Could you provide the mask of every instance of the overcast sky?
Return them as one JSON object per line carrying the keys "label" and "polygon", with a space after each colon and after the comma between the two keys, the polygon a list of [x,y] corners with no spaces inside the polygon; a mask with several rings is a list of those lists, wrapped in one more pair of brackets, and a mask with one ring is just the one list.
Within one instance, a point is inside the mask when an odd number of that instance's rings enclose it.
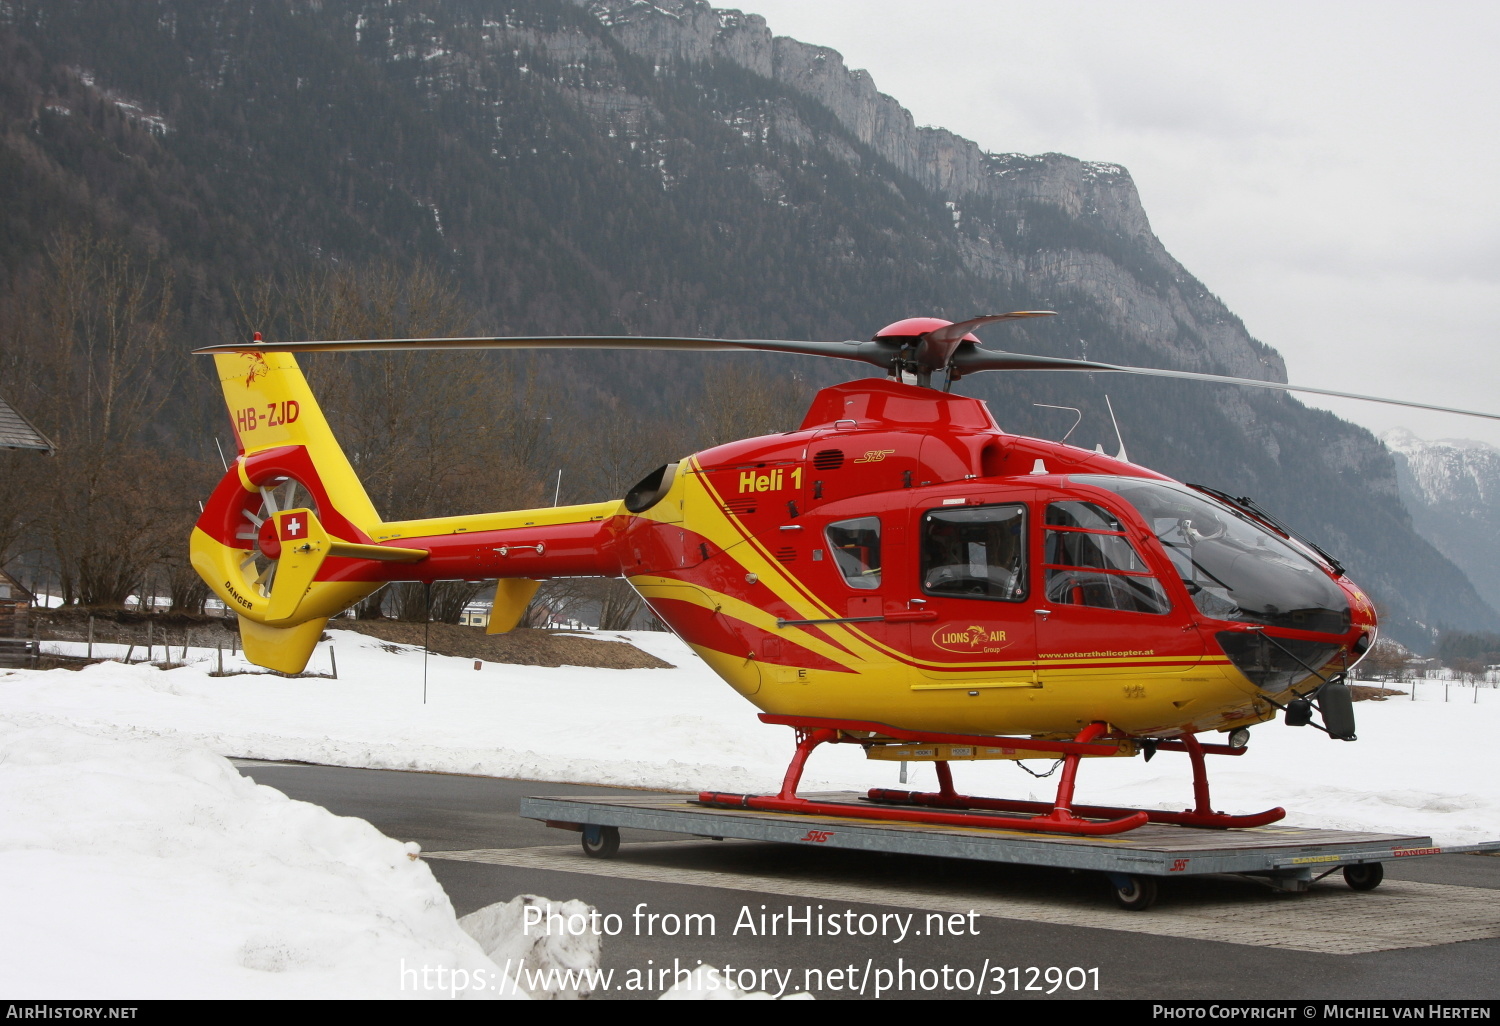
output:
{"label": "overcast sky", "polygon": [[[1171,252],[1242,318],[1253,335],[1284,353],[1292,382],[1500,413],[1500,29],[1500,3],[1283,3],[955,0],[749,0],[736,6],[765,16],[773,33],[833,47],[924,123],[948,128],[995,152],[1054,152],[1124,164],[1132,174],[1155,232]],[[1376,431],[1400,425],[1424,437],[1474,437],[1500,445],[1500,422],[1304,396]]]}

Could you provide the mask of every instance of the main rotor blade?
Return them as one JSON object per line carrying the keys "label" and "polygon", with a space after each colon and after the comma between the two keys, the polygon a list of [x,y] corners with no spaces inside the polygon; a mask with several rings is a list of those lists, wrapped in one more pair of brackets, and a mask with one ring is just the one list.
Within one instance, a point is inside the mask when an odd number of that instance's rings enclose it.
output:
{"label": "main rotor blade", "polygon": [[429,338],[362,340],[323,340],[292,342],[253,341],[215,344],[192,350],[196,354],[251,352],[333,352],[510,349],[596,349],[698,351],[753,350],[848,359],[888,368],[899,347],[890,342],[840,341],[815,341],[614,336],[538,336],[528,337]]}
{"label": "main rotor blade", "polygon": [[1430,404],[1257,379],[1248,379],[1215,374],[1115,365],[1093,361],[1017,354],[974,347],[954,354],[953,365],[962,375],[991,370],[1042,370],[1107,372],[1203,381],[1218,384],[1229,384],[1283,391],[1310,393],[1500,420],[1500,414],[1468,410]]}

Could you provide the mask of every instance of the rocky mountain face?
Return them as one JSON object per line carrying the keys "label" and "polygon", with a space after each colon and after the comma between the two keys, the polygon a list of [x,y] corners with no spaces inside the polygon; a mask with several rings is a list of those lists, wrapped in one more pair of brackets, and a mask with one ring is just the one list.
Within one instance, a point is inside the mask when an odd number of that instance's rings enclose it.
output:
{"label": "rocky mountain face", "polygon": [[[1286,381],[1282,357],[1249,337],[1242,324],[1168,253],[1153,234],[1128,171],[1118,164],[1082,161],[1063,155],[990,154],[973,142],[939,128],[917,127],[910,113],[893,98],[878,91],[867,71],[848,69],[837,51],[785,37],[774,37],[762,16],[714,8],[702,0],[571,0],[598,18],[629,51],[652,62],[654,68],[727,62],[814,100],[886,165],[944,201],[961,240],[959,249],[969,269],[1000,289],[1068,290],[1115,309],[1122,329],[1181,368]],[[799,118],[795,110],[774,108],[740,112],[740,129],[822,149],[859,169],[860,155]],[[1037,207],[1044,223],[1063,217],[1095,237],[1118,240],[1112,247],[1072,246],[1042,225],[1027,226],[1027,214]],[[1021,239],[1043,233],[1042,250],[1005,238],[1008,228]],[[600,90],[582,101],[604,107],[607,91]],[[1141,282],[1146,265],[1155,281]],[[774,168],[762,167],[759,172],[774,177]]]}
{"label": "rocky mountain face", "polygon": [[[981,333],[992,347],[1285,381],[1284,362],[1160,245],[1125,168],[1058,155],[992,154],[945,130],[925,128],[833,50],[773,35],[763,19],[692,0],[155,0],[124,6],[100,0],[0,0],[0,192],[31,200],[0,209],[0,275],[11,283],[33,274],[51,232],[82,223],[121,237],[180,271],[182,316],[206,337],[238,329],[245,281],[317,264],[423,260],[450,273],[483,316],[475,330],[500,334],[630,332],[754,337],[865,338],[900,317],[1052,308],[1059,317]],[[1378,601],[1395,636],[1420,647],[1434,626],[1491,631],[1500,621],[1454,563],[1417,534],[1401,501],[1395,463],[1371,434],[1285,397],[1225,387],[1099,375],[987,374],[963,380],[960,389],[984,397],[1007,430],[1061,438],[1073,415],[1033,404],[1078,408],[1082,419],[1070,442],[1116,446],[1107,393],[1132,459],[1177,477],[1251,496],[1340,558]],[[646,431],[711,395],[727,364],[714,357],[596,354],[550,360],[545,373],[568,384],[579,420],[614,411],[627,431]],[[773,357],[736,357],[807,392],[847,375],[848,368]],[[213,414],[184,401],[193,418]]]}
{"label": "rocky mountain face", "polygon": [[1465,567],[1479,594],[1492,605],[1500,605],[1500,448],[1481,441],[1447,439],[1428,442],[1401,428],[1380,436],[1395,458],[1400,492],[1419,533],[1452,560]]}
{"label": "rocky mountain face", "polygon": [[[897,100],[878,91],[868,71],[848,69],[837,51],[785,37],[774,37],[762,16],[714,8],[702,0],[571,0],[595,15],[629,50],[661,67],[684,63],[729,62],[813,100],[834,115],[839,125],[891,168],[944,200],[962,240],[960,250],[969,269],[1001,289],[1012,290],[1024,282],[1030,288],[1073,290],[1117,311],[1121,328],[1183,368],[1285,381],[1285,365],[1279,354],[1249,337],[1242,324],[1168,253],[1154,235],[1128,171],[1118,164],[1082,161],[1063,155],[986,154],[976,143],[939,128],[919,127]],[[1091,235],[1119,240],[1108,248],[1074,246],[1048,231],[1042,251],[1004,238],[1009,227],[1022,239],[1046,229],[1026,225],[1026,214],[1039,206],[1045,222],[1060,215]],[[770,110],[741,124],[801,143],[831,143],[789,110]],[[858,153],[834,145],[829,152],[858,166]],[[1154,280],[1140,281],[1147,265]]]}

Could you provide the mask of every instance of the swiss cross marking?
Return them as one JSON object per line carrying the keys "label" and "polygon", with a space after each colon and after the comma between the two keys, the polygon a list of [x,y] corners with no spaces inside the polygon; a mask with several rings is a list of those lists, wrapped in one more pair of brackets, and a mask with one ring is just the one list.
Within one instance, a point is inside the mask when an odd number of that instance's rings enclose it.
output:
{"label": "swiss cross marking", "polygon": [[285,536],[289,538],[295,538],[300,537],[303,533],[306,525],[295,516],[288,519],[285,523]]}

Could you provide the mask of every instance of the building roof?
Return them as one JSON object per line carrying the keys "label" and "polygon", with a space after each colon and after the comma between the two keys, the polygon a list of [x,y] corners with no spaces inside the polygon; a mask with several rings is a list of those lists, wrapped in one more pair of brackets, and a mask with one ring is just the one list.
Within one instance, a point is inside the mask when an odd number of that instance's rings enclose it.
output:
{"label": "building roof", "polygon": [[34,603],[36,600],[34,595],[20,583],[20,581],[0,568],[0,601],[27,603]]}
{"label": "building roof", "polygon": [[48,439],[4,400],[0,397],[0,449],[32,450],[52,453],[55,449],[53,443]]}

